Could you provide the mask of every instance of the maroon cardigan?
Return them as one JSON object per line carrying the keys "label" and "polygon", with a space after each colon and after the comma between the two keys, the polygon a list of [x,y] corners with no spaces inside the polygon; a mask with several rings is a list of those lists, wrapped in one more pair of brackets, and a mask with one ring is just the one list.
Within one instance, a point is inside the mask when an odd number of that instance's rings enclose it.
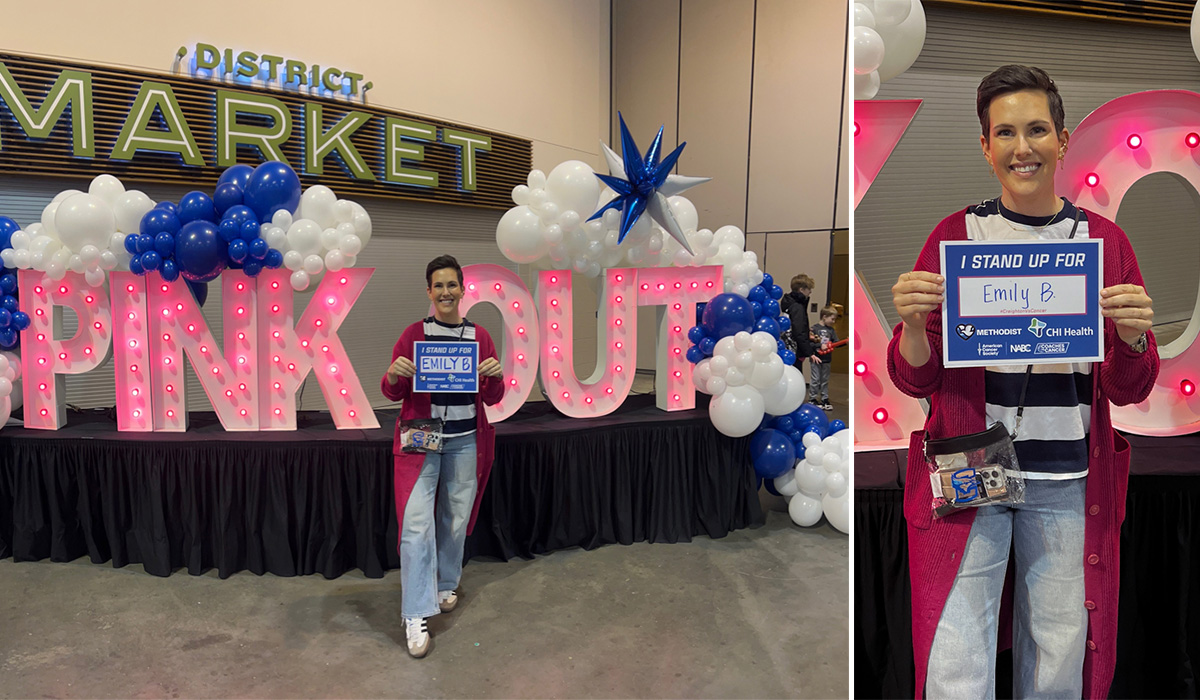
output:
{"label": "maroon cardigan", "polygon": [[[404,401],[395,429],[393,446],[394,464],[394,486],[397,518],[402,527],[405,508],[420,473],[424,460],[424,453],[409,454],[401,452],[401,433],[399,420],[408,420],[431,417],[431,394],[413,392],[411,379],[401,377],[395,385],[389,384],[386,373],[381,380],[382,395],[393,401]],[[480,377],[480,391],[474,395],[477,420],[476,444],[477,458],[477,491],[467,531],[470,535],[474,527],[493,461],[495,431],[488,421],[484,405],[493,405],[501,401],[504,391],[502,378],[497,377]],[[392,363],[400,356],[413,358],[413,342],[425,340],[423,321],[419,321],[406,328],[395,345],[392,354]],[[489,334],[483,327],[476,324],[476,340],[479,344],[479,360],[497,357],[495,346]]]}
{"label": "maroon cardigan", "polygon": [[[1089,436],[1090,452],[1086,490],[1085,585],[1089,625],[1083,689],[1084,698],[1106,698],[1115,666],[1119,569],[1119,530],[1124,519],[1129,462],[1129,443],[1111,428],[1109,402],[1119,405],[1138,403],[1148,397],[1158,373],[1159,359],[1153,334],[1148,333],[1148,351],[1138,354],[1118,338],[1114,322],[1105,318],[1105,360],[1093,366],[1093,398]],[[923,695],[931,647],[936,627],[955,578],[975,514],[974,508],[936,520],[931,515],[932,490],[923,456],[923,432],[911,434],[903,508],[908,530],[914,655],[916,664],[916,699]],[[904,393],[931,401],[925,431],[933,439],[985,430],[984,368],[942,368],[942,321],[940,307],[928,315],[926,331],[932,354],[925,366],[913,367],[899,353],[900,324],[888,346],[888,368],[892,381]],[[1104,239],[1104,287],[1124,283],[1144,284],[1131,246],[1124,232],[1109,220],[1088,211],[1088,237]],[[940,273],[939,243],[944,240],[966,240],[965,209],[944,219],[931,233],[913,269]]]}

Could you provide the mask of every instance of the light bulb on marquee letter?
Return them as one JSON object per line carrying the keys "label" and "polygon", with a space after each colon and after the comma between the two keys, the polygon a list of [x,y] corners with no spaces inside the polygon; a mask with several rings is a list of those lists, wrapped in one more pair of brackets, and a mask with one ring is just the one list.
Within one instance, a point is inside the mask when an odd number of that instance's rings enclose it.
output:
{"label": "light bulb on marquee letter", "polygon": [[114,364],[117,424],[119,431],[149,432],[154,430],[153,410],[154,400],[151,384],[149,331],[147,278],[128,272],[112,271],[110,279],[114,332]]}
{"label": "light bulb on marquee letter", "polygon": [[506,268],[493,264],[475,264],[463,267],[465,293],[460,304],[460,312],[465,318],[469,309],[477,303],[486,302],[494,304],[499,311],[504,323],[504,338],[492,338],[498,345],[497,349],[502,366],[505,394],[498,404],[484,407],[489,421],[494,424],[511,416],[525,403],[534,385],[537,374],[539,341],[541,336],[538,321],[534,313],[535,305],[533,297],[517,274]]}
{"label": "light bulb on marquee letter", "polygon": [[224,428],[230,431],[254,431],[259,429],[258,400],[254,379],[257,369],[254,361],[238,362],[249,355],[237,337],[240,331],[252,336],[255,330],[255,281],[236,271],[230,271],[221,275],[224,346],[222,354],[192,293],[183,279],[166,282],[156,273],[147,276],[149,296],[149,341],[153,348],[149,369],[154,398],[154,423],[156,431],[185,431],[187,426],[184,355],[190,360],[199,381]]}
{"label": "light bulb on marquee letter", "polygon": [[709,301],[714,296],[713,289],[721,289],[723,268],[719,266],[675,268],[644,268],[637,271],[637,305],[642,306],[657,306],[658,332],[656,350],[655,394],[657,408],[667,411],[689,410],[695,407],[695,390],[692,380],[692,365],[686,360],[686,351],[690,343],[686,333],[694,326],[696,303]]}
{"label": "light bulb on marquee letter", "polygon": [[[22,334],[22,350],[24,377],[25,428],[58,430],[66,421],[63,375],[85,373],[98,366],[106,359],[112,340],[112,317],[108,298],[102,294],[96,294],[85,281],[83,275],[69,272],[60,282],[50,282],[41,271],[19,270],[20,299],[31,319],[30,326]],[[78,317],[78,328],[74,337],[61,341],[54,340],[54,306],[70,306]],[[87,302],[85,296],[92,296],[92,302]]]}
{"label": "light bulb on marquee letter", "polygon": [[310,370],[314,374],[337,429],[379,428],[379,424],[337,332],[374,272],[374,268],[348,268],[335,272],[327,271],[304,312],[293,326],[293,292],[289,280],[290,270],[263,270],[258,277],[259,370],[257,375],[263,402],[261,430],[296,430],[295,394]]}
{"label": "light bulb on marquee letter", "polygon": [[573,359],[573,316],[572,275],[570,269],[539,272],[537,306],[541,324],[541,382],[549,399],[560,412],[571,417],[592,417],[611,413],[622,403],[631,388],[636,369],[636,300],[637,271],[632,269],[608,269],[600,294],[597,316],[597,366],[592,375],[582,383],[575,375]]}

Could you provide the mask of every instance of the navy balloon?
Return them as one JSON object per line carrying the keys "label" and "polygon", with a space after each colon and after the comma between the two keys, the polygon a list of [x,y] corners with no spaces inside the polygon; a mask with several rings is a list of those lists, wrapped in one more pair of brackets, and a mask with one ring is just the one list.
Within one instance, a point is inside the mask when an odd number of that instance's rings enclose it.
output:
{"label": "navy balloon", "polygon": [[181,224],[185,224],[199,220],[214,222],[218,220],[215,206],[213,201],[206,193],[199,191],[193,191],[184,195],[179,204],[177,216]]}
{"label": "navy balloon", "polygon": [[781,311],[780,306],[778,301],[774,299],[768,299],[763,303],[764,315],[773,318],[779,317]]}
{"label": "navy balloon", "polygon": [[222,237],[227,243],[231,243],[236,240],[240,240],[240,226],[234,221],[228,218],[224,218],[219,225],[219,232]]}
{"label": "navy balloon", "polygon": [[124,240],[124,246],[127,252],[133,255],[138,254],[137,245],[140,235],[138,234],[128,234]]}
{"label": "navy balloon", "polygon": [[155,251],[152,250],[142,254],[140,262],[144,270],[148,272],[157,269],[162,259],[160,255]]}
{"label": "navy balloon", "polygon": [[243,269],[246,275],[253,278],[259,275],[263,268],[262,263],[259,261],[251,260],[246,262]]}
{"label": "navy balloon", "polygon": [[176,216],[178,212],[178,208],[173,202],[167,201],[163,201],[158,203],[154,208],[168,211]]}
{"label": "navy balloon", "polygon": [[687,349],[686,358],[690,363],[694,364],[698,363],[704,359],[704,356],[698,346],[693,346]]}
{"label": "navy balloon", "polygon": [[791,416],[797,425],[812,426],[817,426],[824,437],[829,424],[829,419],[823,410],[815,405],[806,403],[801,405]]}
{"label": "navy balloon", "polygon": [[786,433],[790,433],[793,429],[794,425],[793,419],[789,416],[780,416],[774,420],[774,427]]}
{"label": "navy balloon", "polygon": [[773,276],[767,273],[764,273],[762,281],[760,283],[763,287],[770,288],[774,283]]}
{"label": "navy balloon", "polygon": [[175,243],[173,234],[164,231],[156,235],[155,240],[154,249],[161,257],[166,258],[173,255]]}
{"label": "navy balloon", "polygon": [[218,179],[218,188],[227,184],[232,184],[244,191],[254,172],[254,168],[248,165],[242,164],[236,164],[226,169]]}
{"label": "navy balloon", "polygon": [[762,317],[763,313],[763,307],[761,302],[751,300],[751,308],[755,319]]}
{"label": "navy balloon", "polygon": [[708,336],[715,338],[723,338],[744,331],[749,331],[753,328],[754,320],[753,312],[749,302],[746,298],[736,294],[725,293],[718,295],[706,304],[703,314],[703,325]]}
{"label": "navy balloon", "polygon": [[239,238],[229,243],[228,248],[228,255],[231,260],[235,262],[243,262],[246,258],[249,252],[249,247],[244,240]]}
{"label": "navy balloon", "polygon": [[184,279],[193,282],[207,282],[218,277],[228,264],[227,244],[222,240],[215,224],[201,219],[184,225],[176,237],[176,247],[174,258]]}
{"label": "navy balloon", "polygon": [[19,230],[19,226],[12,218],[0,216],[0,251],[10,247],[11,238],[11,234]]}
{"label": "navy balloon", "polygon": [[0,308],[0,328],[5,328],[9,327],[12,321],[12,314],[8,311]]}
{"label": "navy balloon", "polygon": [[131,258],[129,262],[129,267],[131,272],[137,275],[142,275],[146,273],[141,263],[141,256],[138,255]]}
{"label": "navy balloon", "polygon": [[271,269],[277,269],[283,265],[283,253],[275,249],[270,249],[263,261],[264,267]]}
{"label": "navy balloon", "polygon": [[699,342],[698,347],[705,357],[711,357],[715,349],[716,341],[710,337],[705,337]]}
{"label": "navy balloon", "polygon": [[18,312],[19,307],[19,303],[16,297],[12,295],[5,295],[0,301],[0,307],[12,313]]}
{"label": "navy balloon", "polygon": [[756,321],[754,328],[754,332],[765,332],[771,334],[774,338],[778,339],[780,335],[780,330],[778,322],[773,318],[768,316],[764,316]]}
{"label": "navy balloon", "polygon": [[790,317],[786,315],[781,315],[777,317],[777,321],[780,325],[781,331],[786,331],[791,328],[791,324]]}
{"label": "navy balloon", "polygon": [[795,352],[789,349],[784,349],[780,354],[781,359],[785,365],[794,365],[796,361],[797,357]]}
{"label": "navy balloon", "polygon": [[294,213],[299,204],[301,193],[301,184],[299,178],[291,167],[284,163],[276,161],[271,161],[259,165],[254,171],[249,180],[243,187],[245,203],[257,214],[259,221],[270,221],[276,211],[283,210]]}
{"label": "navy balloon", "polygon": [[751,441],[751,455],[756,475],[764,479],[773,479],[783,475],[795,465],[795,449],[793,443],[785,434],[773,429],[764,429],[756,432]]}
{"label": "navy balloon", "polygon": [[693,344],[698,344],[705,336],[704,328],[698,325],[691,328],[688,333],[688,339]]}
{"label": "navy balloon", "polygon": [[206,283],[189,281],[185,279],[189,289],[191,291],[199,306],[203,307],[208,295],[208,288]]}
{"label": "navy balloon", "polygon": [[0,329],[0,346],[6,349],[10,349],[16,345],[18,338],[18,334],[12,327]]}
{"label": "navy balloon", "polygon": [[256,222],[252,221],[247,221],[242,224],[240,230],[240,237],[247,242],[251,242],[258,237],[261,229],[260,225]]}
{"label": "navy balloon", "polygon": [[162,232],[173,233],[178,231],[181,224],[176,214],[164,208],[155,208],[146,213],[142,218],[139,227],[139,233],[147,235],[154,236]]}
{"label": "navy balloon", "polygon": [[172,259],[164,259],[159,268],[159,272],[163,279],[168,282],[172,282],[179,278],[179,270],[175,263]]}
{"label": "navy balloon", "polygon": [[754,302],[758,302],[760,303],[766,300],[767,296],[767,291],[761,286],[756,286],[750,289],[748,296],[749,301]]}
{"label": "navy balloon", "polygon": [[846,423],[840,419],[835,419],[829,423],[829,434],[835,434],[841,431],[846,429]]}
{"label": "navy balloon", "polygon": [[218,214],[223,216],[227,210],[234,206],[243,205],[244,194],[242,188],[233,183],[218,184],[214,192],[213,201],[216,210]]}
{"label": "navy balloon", "polygon": [[771,285],[769,293],[770,297],[776,300],[782,299],[783,294],[783,289],[778,285]]}
{"label": "navy balloon", "polygon": [[31,321],[30,317],[25,312],[19,311],[15,311],[11,313],[12,319],[12,324],[19,332],[27,329]]}
{"label": "navy balloon", "polygon": [[249,253],[252,258],[257,261],[262,261],[270,250],[269,246],[265,240],[261,238],[254,238],[249,244]]}
{"label": "navy balloon", "polygon": [[12,294],[17,287],[18,283],[16,275],[10,273],[0,276],[0,295]]}
{"label": "navy balloon", "polygon": [[695,323],[698,325],[702,325],[702,320],[704,311],[707,305],[707,302],[698,302],[696,305],[696,316]]}

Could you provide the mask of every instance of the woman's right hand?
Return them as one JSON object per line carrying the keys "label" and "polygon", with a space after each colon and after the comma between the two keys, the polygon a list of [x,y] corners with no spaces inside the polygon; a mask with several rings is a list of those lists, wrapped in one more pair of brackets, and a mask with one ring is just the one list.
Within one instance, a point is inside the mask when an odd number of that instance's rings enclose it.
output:
{"label": "woman's right hand", "polygon": [[897,282],[892,288],[894,306],[906,326],[914,330],[920,330],[923,334],[929,313],[942,304],[944,300],[944,277],[937,273],[921,271],[911,271],[900,275]]}
{"label": "woman's right hand", "polygon": [[415,372],[415,365],[411,359],[401,356],[396,359],[390,366],[386,373],[391,377],[396,378],[402,377],[405,378],[410,378],[414,376]]}

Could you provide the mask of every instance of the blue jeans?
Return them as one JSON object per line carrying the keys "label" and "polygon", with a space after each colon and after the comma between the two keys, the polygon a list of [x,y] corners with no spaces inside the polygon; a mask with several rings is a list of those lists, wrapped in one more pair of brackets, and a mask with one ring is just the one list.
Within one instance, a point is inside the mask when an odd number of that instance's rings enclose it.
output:
{"label": "blue jeans", "polygon": [[476,433],[444,439],[442,453],[427,453],[420,474],[404,510],[400,547],[402,595],[401,614],[407,618],[429,617],[439,613],[438,592],[456,590],[461,578],[466,532],[475,499],[477,484]]}
{"label": "blue jeans", "polygon": [[936,630],[930,655],[926,694],[928,698],[993,698],[995,694],[997,632],[1000,602],[1011,546],[1016,557],[1013,621],[1014,698],[1081,698],[1087,627],[1084,581],[1085,478],[1058,481],[1026,480],[1025,504],[979,507],[957,575]]}

